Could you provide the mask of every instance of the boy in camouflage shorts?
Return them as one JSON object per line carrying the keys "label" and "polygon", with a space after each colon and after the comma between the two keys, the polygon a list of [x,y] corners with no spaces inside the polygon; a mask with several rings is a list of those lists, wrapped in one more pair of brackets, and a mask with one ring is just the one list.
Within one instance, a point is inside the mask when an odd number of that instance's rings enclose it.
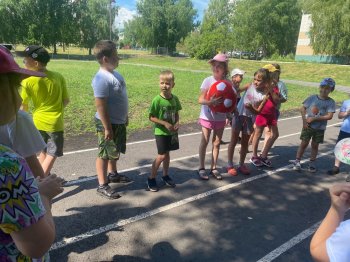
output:
{"label": "boy in camouflage shorts", "polygon": [[113,189],[109,185],[110,182],[114,183],[119,182],[130,182],[129,178],[117,172],[117,161],[121,153],[125,154],[126,148],[126,127],[128,123],[128,99],[125,81],[121,75],[113,69],[118,68],[119,60],[115,43],[109,40],[102,40],[97,42],[94,48],[94,53],[100,65],[100,69],[93,78],[92,83],[97,111],[95,115],[96,128],[98,136],[98,142],[99,146],[98,156],[96,160],[96,167],[99,185],[97,193],[110,199],[116,199],[121,196]]}

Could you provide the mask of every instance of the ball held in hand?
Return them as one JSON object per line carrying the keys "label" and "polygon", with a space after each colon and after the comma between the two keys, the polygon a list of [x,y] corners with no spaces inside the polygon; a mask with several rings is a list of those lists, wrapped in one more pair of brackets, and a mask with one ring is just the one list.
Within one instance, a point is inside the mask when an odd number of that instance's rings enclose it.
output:
{"label": "ball held in hand", "polygon": [[218,112],[223,113],[232,112],[236,106],[237,96],[236,92],[233,89],[232,85],[229,81],[225,80],[221,80],[212,84],[207,93],[206,98],[209,102],[210,101],[212,97],[218,98],[222,98],[222,102],[216,105],[209,105],[210,109],[214,112]]}

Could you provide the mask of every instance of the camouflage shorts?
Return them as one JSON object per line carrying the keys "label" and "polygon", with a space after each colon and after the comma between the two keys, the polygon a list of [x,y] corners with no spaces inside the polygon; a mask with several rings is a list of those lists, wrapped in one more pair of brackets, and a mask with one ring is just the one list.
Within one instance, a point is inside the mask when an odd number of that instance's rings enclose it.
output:
{"label": "camouflage shorts", "polygon": [[97,135],[98,137],[98,157],[102,159],[114,160],[118,160],[120,156],[120,152],[121,153],[125,154],[126,150],[126,125],[124,124],[112,124],[113,135],[113,139],[111,140],[106,140],[105,138],[104,129],[103,125],[101,121],[97,119],[95,119]]}
{"label": "camouflage shorts", "polygon": [[323,143],[324,139],[324,136],[325,130],[314,129],[309,127],[310,128],[303,128],[300,137],[300,139],[304,141],[309,141],[311,138],[313,142],[318,144]]}

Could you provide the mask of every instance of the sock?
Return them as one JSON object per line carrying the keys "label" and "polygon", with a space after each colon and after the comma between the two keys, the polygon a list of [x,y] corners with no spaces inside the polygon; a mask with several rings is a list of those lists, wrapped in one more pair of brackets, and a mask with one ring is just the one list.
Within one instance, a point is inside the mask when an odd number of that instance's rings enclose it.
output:
{"label": "sock", "polygon": [[106,184],[99,185],[99,189],[100,187],[101,189],[107,187],[108,185],[108,183],[104,183]]}
{"label": "sock", "polygon": [[233,162],[231,161],[229,161],[227,166],[229,167],[233,167]]}

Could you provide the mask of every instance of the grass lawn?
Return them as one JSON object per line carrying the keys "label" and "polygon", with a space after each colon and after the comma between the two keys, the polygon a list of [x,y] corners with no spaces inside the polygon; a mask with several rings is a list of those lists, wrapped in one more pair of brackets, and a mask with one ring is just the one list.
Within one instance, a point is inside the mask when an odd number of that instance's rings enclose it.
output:
{"label": "grass lawn", "polygon": [[[158,75],[161,69],[174,69],[176,85],[174,91],[181,101],[183,109],[180,113],[181,123],[188,123],[195,122],[199,114],[200,106],[197,102],[200,86],[204,78],[210,75],[210,71],[207,62],[186,58],[177,58],[154,56],[142,56],[122,60],[118,70],[125,78],[128,90],[129,100],[130,131],[152,127],[148,117],[148,108],[153,97],[159,93],[158,80]],[[65,131],[68,136],[86,132],[94,132],[93,118],[95,111],[93,93],[91,85],[91,81],[98,68],[98,64],[92,61],[52,60],[47,67],[52,70],[60,72],[66,78],[71,101],[65,112]],[[329,76],[334,77],[338,84],[350,85],[350,81],[346,79],[350,77],[350,67],[333,65],[294,63],[281,64],[283,71],[282,76],[286,79],[291,79],[318,82],[324,77]],[[282,111],[299,108],[303,100],[309,95],[318,92],[317,88],[313,88],[288,84],[289,94],[289,101],[282,106]],[[254,71],[267,62],[261,62],[242,60],[230,60],[230,67],[239,67],[248,72],[244,82],[250,81]],[[338,103],[348,98],[346,94],[334,91],[331,95]],[[161,68],[132,65],[136,63],[153,65]],[[202,70],[206,72],[193,72],[189,70]]]}

